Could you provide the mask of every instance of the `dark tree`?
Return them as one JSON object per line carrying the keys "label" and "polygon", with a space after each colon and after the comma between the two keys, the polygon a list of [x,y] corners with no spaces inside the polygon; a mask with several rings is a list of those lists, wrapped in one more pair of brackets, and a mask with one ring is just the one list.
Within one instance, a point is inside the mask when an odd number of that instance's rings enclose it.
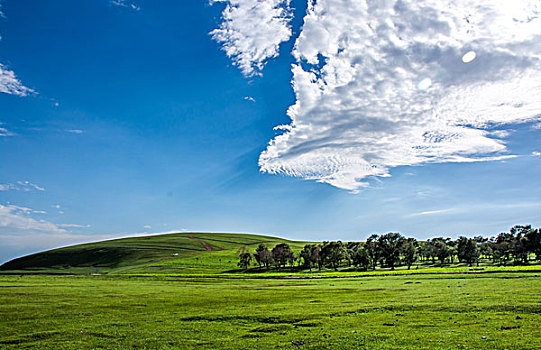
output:
{"label": "dark tree", "polygon": [[475,239],[463,237],[461,236],[457,241],[457,252],[458,258],[461,263],[467,263],[471,267],[474,262],[478,262],[479,256],[479,250],[477,246],[477,243]]}
{"label": "dark tree", "polygon": [[403,243],[401,247],[401,252],[403,256],[404,263],[408,266],[408,271],[410,269],[412,264],[418,259],[417,250],[418,243],[416,239],[412,238],[407,238],[409,239],[403,240]]}
{"label": "dark tree", "polygon": [[355,266],[359,266],[363,268],[365,271],[369,268],[370,264],[370,257],[366,248],[362,246],[361,246],[353,253],[352,260]]}
{"label": "dark tree", "polygon": [[379,236],[375,234],[374,234],[367,238],[365,247],[370,258],[371,266],[372,264],[372,268],[374,271],[380,258],[380,250],[378,246],[378,240]]}
{"label": "dark tree", "polygon": [[442,237],[438,237],[436,238],[432,238],[434,239],[428,241],[430,245],[433,252],[433,255],[437,257],[442,267],[445,263],[445,259],[450,255],[449,250],[447,246],[447,241],[448,243],[449,239],[443,239]]}
{"label": "dark tree", "polygon": [[313,265],[312,258],[312,253],[313,245],[309,244],[308,244],[304,246],[299,255],[302,260],[302,267],[306,269],[307,268],[309,268],[311,272],[311,270]]}
{"label": "dark tree", "polygon": [[256,254],[255,252],[254,257],[261,268],[261,265],[265,266],[268,270],[273,261],[272,256],[272,254],[265,245],[261,243],[256,249]]}
{"label": "dark tree", "polygon": [[498,236],[491,240],[491,247],[492,245],[494,263],[501,265],[506,265],[511,259],[511,255],[514,250],[514,244],[515,238],[513,234],[505,232],[501,232]]}
{"label": "dark tree", "polygon": [[341,240],[336,242],[325,242],[321,250],[321,257],[325,265],[334,268],[335,272],[337,269],[340,265],[342,260],[347,257],[347,253],[345,248]]}
{"label": "dark tree", "polygon": [[530,229],[525,235],[527,249],[529,253],[530,252],[535,254],[537,260],[541,260],[541,229]]}
{"label": "dark tree", "polygon": [[261,257],[260,253],[264,250],[267,249],[265,245],[262,243],[256,248],[256,252],[253,255],[255,259],[259,266],[260,268],[262,264]]}
{"label": "dark tree", "polygon": [[272,257],[274,261],[274,262],[278,268],[283,267],[285,267],[288,262],[290,262],[294,261],[294,254],[291,249],[289,245],[286,243],[282,243],[277,245],[272,249]]}
{"label": "dark tree", "polygon": [[400,257],[400,249],[402,245],[405,238],[401,234],[397,233],[388,233],[383,235],[378,238],[378,246],[381,253],[381,256],[384,261],[386,266],[391,267],[391,270],[394,270],[395,266],[399,263]]}
{"label": "dark tree", "polygon": [[242,268],[243,269],[247,269],[250,264],[252,257],[253,256],[249,253],[247,252],[243,252],[239,254],[239,259],[238,266]]}
{"label": "dark tree", "polygon": [[513,252],[512,252],[514,259],[515,264],[527,264],[528,260],[529,253],[528,248],[528,241],[526,235],[531,229],[531,225],[521,226],[523,225],[516,225],[510,229],[510,233],[514,236]]}
{"label": "dark tree", "polygon": [[320,271],[323,265],[323,261],[321,257],[321,245],[315,245],[317,246],[313,246],[311,251],[312,253],[312,255],[311,260],[315,267],[316,264],[317,266]]}

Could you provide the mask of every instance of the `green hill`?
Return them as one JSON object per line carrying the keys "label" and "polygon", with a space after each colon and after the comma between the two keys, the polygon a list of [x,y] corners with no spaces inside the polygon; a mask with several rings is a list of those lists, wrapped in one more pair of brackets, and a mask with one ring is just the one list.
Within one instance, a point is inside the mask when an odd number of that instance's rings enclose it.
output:
{"label": "green hill", "polygon": [[271,248],[278,243],[287,242],[295,249],[300,249],[305,242],[294,242],[279,238],[259,235],[219,233],[174,233],[168,234],[118,239],[78,245],[50,250],[18,258],[5,263],[0,268],[1,272],[70,273],[80,274],[99,273],[158,274],[211,274],[224,272],[237,269],[237,252],[244,247],[252,252],[261,242]]}

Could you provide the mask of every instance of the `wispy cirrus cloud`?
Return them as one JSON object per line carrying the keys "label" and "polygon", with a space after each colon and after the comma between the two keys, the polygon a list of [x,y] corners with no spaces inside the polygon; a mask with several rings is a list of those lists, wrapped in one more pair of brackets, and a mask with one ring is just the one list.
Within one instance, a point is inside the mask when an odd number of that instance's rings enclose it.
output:
{"label": "wispy cirrus cloud", "polygon": [[63,228],[89,228],[92,226],[90,225],[69,224],[59,224],[56,226]]}
{"label": "wispy cirrus cloud", "polygon": [[21,82],[16,76],[14,72],[1,63],[0,64],[0,93],[4,93],[9,94],[20,96],[25,96],[36,93],[34,90],[24,86]]}
{"label": "wispy cirrus cloud", "polygon": [[41,211],[37,211],[30,208],[13,205],[0,205],[0,234],[8,232],[8,233],[22,230],[26,232],[37,232],[60,233],[67,232],[55,224],[46,220],[38,218],[38,219],[32,217],[31,214],[41,214],[45,212]]}
{"label": "wispy cirrus cloud", "polygon": [[35,191],[45,191],[45,188],[27,181],[18,181],[15,183],[10,183],[0,184],[0,191],[22,191],[26,192]]}
{"label": "wispy cirrus cloud", "polygon": [[420,2],[411,0],[391,1],[320,0],[310,3],[293,53],[296,61],[292,69],[296,103],[287,110],[292,124],[277,127],[285,132],[274,138],[259,158],[261,172],[299,177],[326,183],[355,192],[368,185],[366,178],[388,177],[393,167],[434,163],[490,161],[509,157],[505,143],[505,125],[539,120],[541,115],[541,6],[539,1],[521,0],[511,3],[504,0],[474,2],[463,0],[450,1],[430,0]]}
{"label": "wispy cirrus cloud", "polygon": [[7,205],[0,205],[0,263],[16,256],[46,249],[95,240],[97,241],[114,237],[113,235],[94,235],[90,236],[86,235],[76,234],[69,231],[70,228],[87,228],[91,225],[61,224],[56,224],[42,218],[41,214],[46,214],[41,210],[37,210],[30,208],[9,204]]}
{"label": "wispy cirrus cloud", "polygon": [[[16,134],[3,127],[0,127],[0,137],[2,137],[15,136]],[[1,126],[3,124],[1,123],[0,123]]]}
{"label": "wispy cirrus cloud", "polygon": [[442,214],[447,213],[451,211],[451,209],[440,209],[442,210],[438,210],[424,211],[408,215],[411,217],[422,216],[427,216],[431,215]]}
{"label": "wispy cirrus cloud", "polygon": [[225,52],[240,69],[245,76],[251,76],[260,74],[267,60],[278,55],[280,43],[288,40],[291,35],[291,29],[289,24],[291,17],[290,0],[211,0],[211,3],[225,2],[226,6],[222,14],[222,22],[219,27],[210,33],[215,40],[222,44]]}
{"label": "wispy cirrus cloud", "polygon": [[121,7],[128,8],[135,11],[139,11],[141,7],[132,1],[126,0],[111,0],[110,2],[112,5]]}

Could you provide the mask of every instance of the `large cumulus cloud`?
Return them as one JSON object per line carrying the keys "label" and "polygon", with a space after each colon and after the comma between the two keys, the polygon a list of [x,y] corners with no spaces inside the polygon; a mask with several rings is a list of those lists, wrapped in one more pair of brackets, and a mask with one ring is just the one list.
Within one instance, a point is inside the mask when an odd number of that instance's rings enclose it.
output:
{"label": "large cumulus cloud", "polygon": [[[528,0],[452,1],[430,0],[419,1],[409,0],[319,0],[309,1],[303,27],[294,47],[293,82],[297,102],[287,110],[292,123],[276,127],[284,132],[272,140],[259,159],[260,171],[312,179],[355,192],[367,184],[366,178],[389,176],[393,167],[431,163],[483,161],[511,157],[505,145],[506,125],[540,119],[541,108],[541,2]],[[251,38],[222,39],[231,52],[246,52],[245,46],[266,41],[264,34],[239,29]],[[260,67],[258,59],[252,59],[250,55],[237,54],[236,62],[246,74],[250,74],[249,67]],[[257,18],[256,12],[246,11],[243,16]]]}
{"label": "large cumulus cloud", "polygon": [[[310,6],[294,51],[297,63],[293,65],[293,84],[297,99],[287,112],[293,122],[284,127],[285,132],[273,139],[260,157],[259,164],[262,171],[296,176],[328,183],[343,189],[356,190],[367,184],[363,179],[370,176],[389,176],[389,169],[397,166],[441,162],[466,162],[507,158],[505,143],[490,132],[491,128],[511,123],[519,123],[538,118],[541,108],[541,29],[539,2],[521,1],[510,3],[506,1],[471,2],[467,1],[390,1],[320,0]],[[476,58],[467,64],[462,57],[470,51],[476,52]]]}

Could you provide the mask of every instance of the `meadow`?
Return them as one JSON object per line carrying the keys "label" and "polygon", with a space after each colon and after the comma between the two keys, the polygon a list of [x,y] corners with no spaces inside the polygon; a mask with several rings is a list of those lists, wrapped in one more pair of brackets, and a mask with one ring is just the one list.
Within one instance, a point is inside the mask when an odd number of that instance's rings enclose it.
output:
{"label": "meadow", "polygon": [[88,349],[110,348],[123,349],[137,348],[157,349],[180,348],[239,349],[301,348],[318,349],[541,349],[541,280],[538,273],[516,272],[475,275],[405,275],[310,279],[287,278],[171,277],[0,275],[0,347],[8,349],[33,348]]}
{"label": "meadow", "polygon": [[330,349],[541,349],[541,270],[538,265],[469,267],[463,264],[441,267],[419,262],[408,271],[404,266],[393,271],[382,268],[366,272],[353,269],[312,271],[268,270],[253,267],[247,271],[239,270],[237,254],[243,249],[254,250],[260,242],[270,245],[286,242],[297,252],[307,242],[294,242],[269,236],[198,233],[181,233],[107,241],[56,249],[16,259],[0,266],[0,349],[40,348],[81,349]]}

